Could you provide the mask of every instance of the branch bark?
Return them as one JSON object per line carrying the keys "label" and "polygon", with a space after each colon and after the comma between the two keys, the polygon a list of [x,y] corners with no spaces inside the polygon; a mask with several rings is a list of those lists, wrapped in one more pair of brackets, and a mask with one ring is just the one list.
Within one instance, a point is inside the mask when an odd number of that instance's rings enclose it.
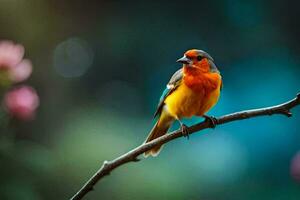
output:
{"label": "branch bark", "polygon": [[[135,162],[139,161],[138,156],[149,150],[155,146],[160,144],[164,144],[170,141],[183,136],[181,130],[177,130],[165,135],[145,144],[143,144],[128,152],[111,161],[105,161],[101,167],[70,200],[81,200],[88,192],[92,191],[95,184],[105,176],[109,175],[114,169],[120,166],[130,162]],[[216,118],[215,125],[219,125],[234,121],[247,119],[249,118],[261,116],[279,114],[289,117],[293,116],[290,110],[300,104],[300,92],[295,98],[289,101],[282,104],[270,107],[263,108],[243,111],[230,114],[226,115]],[[192,134],[201,130],[214,127],[214,124],[208,120],[202,122],[189,127],[188,130],[189,134]]]}

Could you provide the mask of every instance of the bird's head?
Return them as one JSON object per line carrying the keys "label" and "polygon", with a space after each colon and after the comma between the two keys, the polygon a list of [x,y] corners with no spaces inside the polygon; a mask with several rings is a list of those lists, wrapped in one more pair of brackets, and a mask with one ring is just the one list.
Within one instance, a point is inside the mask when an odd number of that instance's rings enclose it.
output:
{"label": "bird's head", "polygon": [[219,72],[216,66],[213,61],[214,61],[212,57],[209,54],[202,50],[193,49],[187,51],[182,58],[178,59],[177,62],[181,63],[185,66],[183,67],[192,67],[197,68],[204,72]]}

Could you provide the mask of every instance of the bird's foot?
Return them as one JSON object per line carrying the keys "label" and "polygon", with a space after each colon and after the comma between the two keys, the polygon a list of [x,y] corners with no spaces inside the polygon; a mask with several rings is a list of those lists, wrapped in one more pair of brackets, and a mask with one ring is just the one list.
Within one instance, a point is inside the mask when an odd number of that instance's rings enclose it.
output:
{"label": "bird's foot", "polygon": [[217,124],[218,121],[216,117],[212,116],[203,115],[203,116],[205,119],[205,121],[209,121],[213,129],[214,128],[215,128]]}
{"label": "bird's foot", "polygon": [[186,126],[186,125],[182,123],[180,124],[181,128],[182,135],[188,139],[189,139],[189,135],[188,126]]}

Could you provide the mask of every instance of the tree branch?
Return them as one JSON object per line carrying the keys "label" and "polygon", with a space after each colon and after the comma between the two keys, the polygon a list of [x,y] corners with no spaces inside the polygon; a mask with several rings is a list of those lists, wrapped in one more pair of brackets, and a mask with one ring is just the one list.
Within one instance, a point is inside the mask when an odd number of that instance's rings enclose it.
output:
{"label": "tree branch", "polygon": [[[86,183],[70,200],[79,200],[83,198],[87,193],[91,191],[96,183],[105,176],[110,174],[114,169],[120,166],[130,162],[135,162],[139,161],[138,156],[149,150],[155,146],[158,145],[164,144],[170,141],[183,136],[181,130],[177,130],[149,142],[141,145],[130,151],[111,161],[105,161],[101,167]],[[300,104],[300,92],[296,98],[282,104],[270,107],[263,108],[259,109],[248,110],[234,113],[222,116],[223,117],[216,118],[215,125],[219,125],[234,121],[246,119],[259,116],[279,114],[289,117],[293,116],[290,110]],[[196,124],[188,128],[189,135],[201,130],[214,127],[214,124],[208,120],[197,124]]]}

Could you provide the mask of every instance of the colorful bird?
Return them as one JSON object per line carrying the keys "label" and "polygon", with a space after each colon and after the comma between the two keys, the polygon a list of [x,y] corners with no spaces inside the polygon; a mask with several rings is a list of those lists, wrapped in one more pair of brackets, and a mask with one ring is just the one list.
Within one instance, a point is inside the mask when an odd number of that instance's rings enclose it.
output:
{"label": "colorful bird", "polygon": [[[180,123],[182,131],[185,136],[188,136],[187,127],[181,121],[182,118],[188,118],[194,116],[199,116],[203,117],[207,120],[210,120],[214,125],[214,118],[205,115],[217,102],[219,98],[222,85],[222,78],[219,71],[213,61],[213,58],[207,53],[201,50],[193,49],[187,51],[182,58],[178,59],[177,62],[182,63],[183,67],[174,73],[161,97],[159,104],[155,113],[155,117],[158,116],[158,119],[155,125],[149,134],[145,142],[146,143],[159,137],[166,134],[173,122],[176,120]],[[159,145],[144,153],[144,156],[157,156],[163,145]]]}

